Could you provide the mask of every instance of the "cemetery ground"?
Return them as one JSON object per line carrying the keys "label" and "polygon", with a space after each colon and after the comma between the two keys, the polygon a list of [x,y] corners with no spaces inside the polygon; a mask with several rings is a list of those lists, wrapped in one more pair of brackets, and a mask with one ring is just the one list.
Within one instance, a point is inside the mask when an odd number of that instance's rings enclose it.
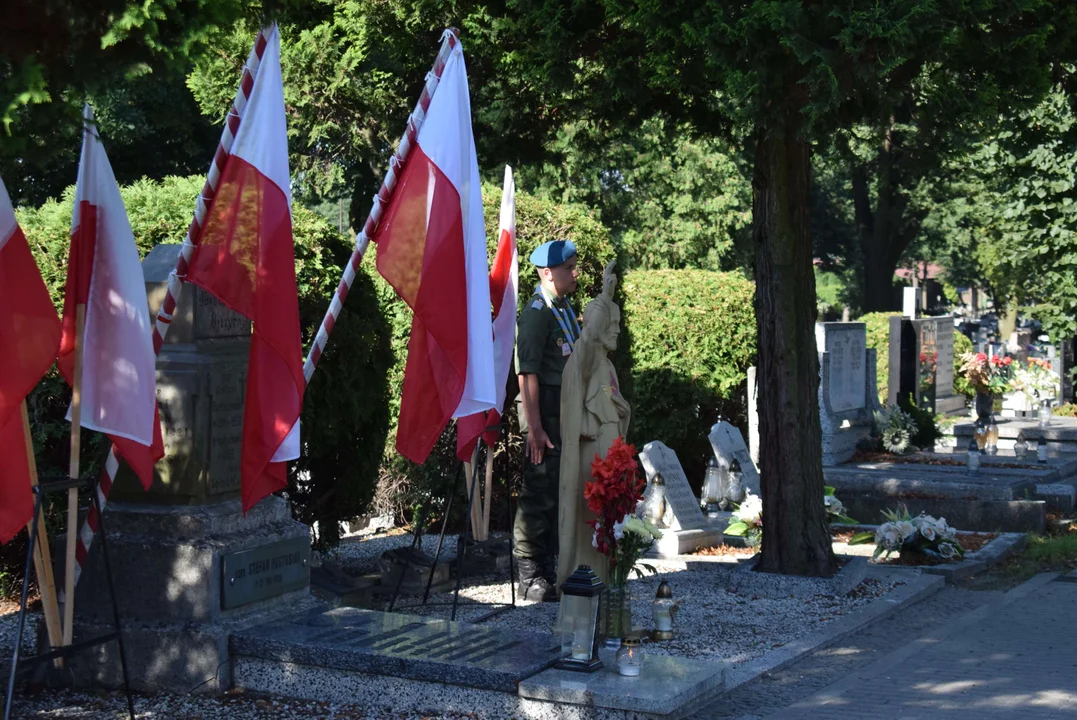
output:
{"label": "cemetery ground", "polygon": [[[824,595],[784,597],[751,591],[730,593],[726,579],[736,561],[750,557],[752,550],[723,546],[668,560],[651,560],[682,602],[677,640],[650,645],[649,652],[728,662],[727,693],[688,716],[702,720],[754,720],[758,718],[965,717],[971,708],[981,717],[1006,717],[1018,710],[1026,717],[1065,717],[1077,707],[1071,681],[1077,664],[1077,628],[1071,619],[1077,607],[1077,526],[1057,517],[1048,535],[1029,535],[1024,549],[981,573],[942,587],[941,579],[895,611],[880,613],[860,624],[848,624],[869,606],[888,602],[921,575],[919,570],[879,565],[847,596]],[[393,700],[385,700],[385,709],[333,699],[295,699],[235,691],[216,696],[200,694],[193,687],[189,694],[136,694],[138,718],[281,720],[296,718],[498,718],[471,706],[433,713],[390,710]],[[79,719],[121,717],[125,706],[121,693],[46,689],[18,695],[14,717]],[[410,544],[412,536],[398,532],[350,540],[325,556],[325,564],[356,578],[375,574],[383,551]],[[504,574],[469,575],[462,586],[460,619],[467,620],[486,612],[475,603],[507,601],[510,590]],[[557,605],[518,602],[518,606],[481,624],[509,628],[553,627]],[[648,577],[631,582],[634,625],[646,627],[657,579]],[[0,653],[8,657],[14,636],[16,609],[9,596],[0,607]],[[872,546],[849,547],[843,542],[849,533],[837,530],[834,545],[839,553],[861,553]],[[448,616],[447,606],[406,609],[402,612]],[[384,609],[386,597],[372,592],[362,604]],[[435,537],[425,536],[422,547],[432,554]],[[451,592],[434,595],[431,602],[451,601]],[[415,604],[417,597],[404,597],[400,604]],[[333,601],[332,595],[316,590],[323,600]],[[988,533],[971,543],[983,545]],[[828,626],[838,630],[827,641]],[[456,547],[450,535],[445,547]]]}

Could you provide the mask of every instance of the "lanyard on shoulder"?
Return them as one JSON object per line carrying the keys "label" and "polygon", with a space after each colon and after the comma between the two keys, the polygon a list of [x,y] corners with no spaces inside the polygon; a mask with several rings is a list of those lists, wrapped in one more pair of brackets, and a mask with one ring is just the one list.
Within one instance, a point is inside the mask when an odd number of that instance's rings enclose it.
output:
{"label": "lanyard on shoulder", "polygon": [[566,342],[572,347],[580,335],[580,328],[575,313],[566,297],[564,301],[565,309],[559,309],[546,289],[540,285],[539,290],[543,298],[546,305],[553,314],[556,319],[566,338]]}

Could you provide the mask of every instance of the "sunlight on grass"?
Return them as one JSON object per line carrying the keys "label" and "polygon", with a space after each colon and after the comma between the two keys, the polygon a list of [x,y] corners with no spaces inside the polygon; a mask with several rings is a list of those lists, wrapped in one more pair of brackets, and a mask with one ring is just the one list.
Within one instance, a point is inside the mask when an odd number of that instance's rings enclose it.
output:
{"label": "sunlight on grass", "polygon": [[1064,562],[1070,560],[1077,560],[1077,533],[1068,533],[1064,535],[1055,535],[1043,536],[1029,535],[1028,543],[1024,554],[1027,559],[1039,562]]}

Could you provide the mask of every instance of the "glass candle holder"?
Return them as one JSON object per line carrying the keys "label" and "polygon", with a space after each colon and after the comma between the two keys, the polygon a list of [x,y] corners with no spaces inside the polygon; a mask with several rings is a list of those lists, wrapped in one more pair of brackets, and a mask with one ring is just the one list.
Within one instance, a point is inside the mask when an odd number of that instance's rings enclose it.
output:
{"label": "glass candle holder", "polygon": [[621,645],[616,654],[616,662],[619,674],[628,677],[638,677],[641,673],[646,655],[640,638],[636,636],[628,636],[622,640]]}
{"label": "glass candle holder", "polygon": [[998,446],[999,429],[993,417],[988,422],[986,429],[984,452],[988,455],[996,455],[998,451],[997,444]]}

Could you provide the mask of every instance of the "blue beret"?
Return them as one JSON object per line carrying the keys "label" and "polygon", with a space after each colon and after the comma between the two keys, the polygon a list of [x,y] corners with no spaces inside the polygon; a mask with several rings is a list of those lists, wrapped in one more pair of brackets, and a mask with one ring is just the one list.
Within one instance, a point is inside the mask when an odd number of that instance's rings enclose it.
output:
{"label": "blue beret", "polygon": [[537,267],[556,267],[575,257],[577,252],[575,244],[570,240],[554,240],[542,244],[531,253],[530,262]]}

